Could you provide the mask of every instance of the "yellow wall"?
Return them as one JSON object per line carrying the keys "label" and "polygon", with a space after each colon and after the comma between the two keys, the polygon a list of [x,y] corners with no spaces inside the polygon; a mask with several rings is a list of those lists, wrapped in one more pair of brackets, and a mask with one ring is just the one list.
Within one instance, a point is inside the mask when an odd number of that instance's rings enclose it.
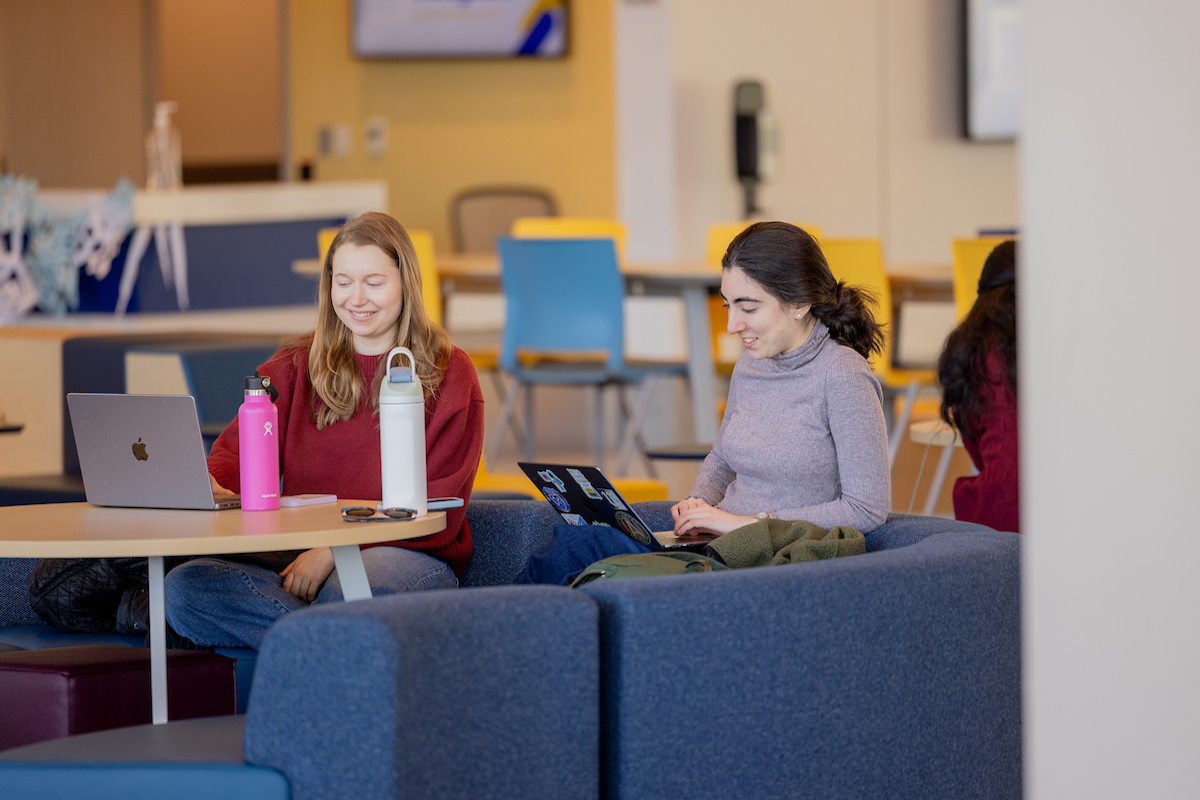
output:
{"label": "yellow wall", "polygon": [[[611,0],[575,0],[571,3],[570,56],[558,61],[507,60],[447,61],[362,61],[351,56],[349,0],[291,0],[288,8],[290,101],[293,168],[304,158],[314,158],[317,179],[384,178],[389,184],[391,213],[407,226],[432,230],[439,250],[450,249],[449,203],[458,190],[482,184],[530,184],[546,187],[556,196],[562,214],[610,216],[615,213],[614,188],[612,17]],[[348,123],[352,134],[352,153],[345,159],[315,159],[317,133],[322,125]],[[388,119],[390,140],[387,156],[371,160],[363,153],[363,122],[376,115]]]}

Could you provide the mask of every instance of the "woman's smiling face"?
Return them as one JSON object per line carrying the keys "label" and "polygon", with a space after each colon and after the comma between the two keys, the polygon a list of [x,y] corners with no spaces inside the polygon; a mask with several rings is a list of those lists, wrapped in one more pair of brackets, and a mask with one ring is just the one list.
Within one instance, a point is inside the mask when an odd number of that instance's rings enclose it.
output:
{"label": "woman's smiling face", "polygon": [[747,351],[754,359],[765,359],[797,349],[806,341],[815,323],[808,305],[796,306],[783,304],[737,266],[722,270],[721,293],[728,310],[727,332],[740,338]]}
{"label": "woman's smiling face", "polygon": [[366,355],[375,355],[388,352],[394,344],[397,322],[400,316],[402,299],[401,281],[398,266],[380,248],[373,245],[356,245],[348,243],[340,246],[334,253],[332,267],[331,300],[336,315],[352,333],[356,352]]}

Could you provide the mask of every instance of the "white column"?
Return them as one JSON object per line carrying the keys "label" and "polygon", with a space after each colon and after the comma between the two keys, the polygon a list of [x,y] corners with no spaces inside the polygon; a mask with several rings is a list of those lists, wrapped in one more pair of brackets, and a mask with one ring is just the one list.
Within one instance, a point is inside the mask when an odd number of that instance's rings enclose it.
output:
{"label": "white column", "polygon": [[1192,0],[1041,0],[1024,4],[1023,136],[1019,147],[1023,227],[1019,269],[1021,449],[1025,670],[1026,798],[1200,798],[1200,622],[1200,373],[1196,359],[1200,337],[1200,256],[1195,233],[1200,215],[1200,54],[1200,5]]}
{"label": "white column", "polygon": [[627,258],[634,261],[668,261],[678,258],[674,100],[671,53],[670,3],[666,0],[614,0],[614,32],[616,181],[617,217],[628,224]]}

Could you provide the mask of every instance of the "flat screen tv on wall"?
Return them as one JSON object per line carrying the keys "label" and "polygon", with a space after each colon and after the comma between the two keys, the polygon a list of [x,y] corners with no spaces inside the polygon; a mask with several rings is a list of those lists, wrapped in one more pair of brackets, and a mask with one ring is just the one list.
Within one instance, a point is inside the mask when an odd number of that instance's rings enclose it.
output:
{"label": "flat screen tv on wall", "polygon": [[361,58],[377,59],[535,58],[561,58],[567,54],[568,0],[353,0],[352,36],[354,54]]}
{"label": "flat screen tv on wall", "polygon": [[982,141],[1002,141],[1016,139],[1020,126],[1021,11],[1019,0],[961,0],[962,20],[963,69],[962,132],[967,139]]}

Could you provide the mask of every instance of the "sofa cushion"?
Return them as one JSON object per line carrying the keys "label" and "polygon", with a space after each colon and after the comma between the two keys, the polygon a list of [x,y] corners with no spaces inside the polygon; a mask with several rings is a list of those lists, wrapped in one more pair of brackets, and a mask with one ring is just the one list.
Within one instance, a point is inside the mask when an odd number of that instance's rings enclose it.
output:
{"label": "sofa cushion", "polygon": [[910,546],[934,534],[946,532],[979,533],[990,533],[994,530],[983,525],[943,518],[894,513],[889,514],[884,524],[865,535],[867,552]]}
{"label": "sofa cushion", "polygon": [[705,798],[807,796],[829,798],[961,797],[1018,798],[1021,793],[1020,642],[1018,536],[985,530],[933,533],[912,544],[837,560],[673,577],[595,583],[580,589],[601,605],[602,675],[602,746],[611,796]]}
{"label": "sofa cushion", "polygon": [[28,625],[39,625],[43,623],[30,606],[28,577],[34,566],[38,563],[38,559],[26,558],[0,558],[0,630],[10,627]]}
{"label": "sofa cushion", "polygon": [[466,516],[472,531],[473,553],[460,585],[467,586],[506,585],[512,583],[523,569],[530,553],[549,540],[554,526],[563,520],[548,502],[528,500],[499,500],[473,499],[467,506]]}
{"label": "sofa cushion", "polygon": [[245,754],[248,762],[278,769],[288,777],[296,798],[341,797],[368,800],[402,797],[473,798],[596,798],[599,790],[599,721],[597,608],[588,596],[560,587],[524,586],[424,591],[350,603],[326,603],[286,615],[265,636],[247,718]]}
{"label": "sofa cushion", "polygon": [[211,764],[151,764],[134,762],[114,764],[80,763],[76,764],[0,763],[0,781],[6,798],[36,800],[128,800],[132,798],[169,798],[176,800],[288,800],[290,793],[286,779],[277,772],[265,768]]}
{"label": "sofa cushion", "polygon": [[169,797],[187,800],[218,797],[222,800],[284,800],[290,796],[287,780],[275,770],[247,765],[242,754],[244,717],[230,716],[172,722],[165,725],[142,725],[63,738],[0,752],[0,783],[5,797],[56,800],[128,800],[139,797]]}

